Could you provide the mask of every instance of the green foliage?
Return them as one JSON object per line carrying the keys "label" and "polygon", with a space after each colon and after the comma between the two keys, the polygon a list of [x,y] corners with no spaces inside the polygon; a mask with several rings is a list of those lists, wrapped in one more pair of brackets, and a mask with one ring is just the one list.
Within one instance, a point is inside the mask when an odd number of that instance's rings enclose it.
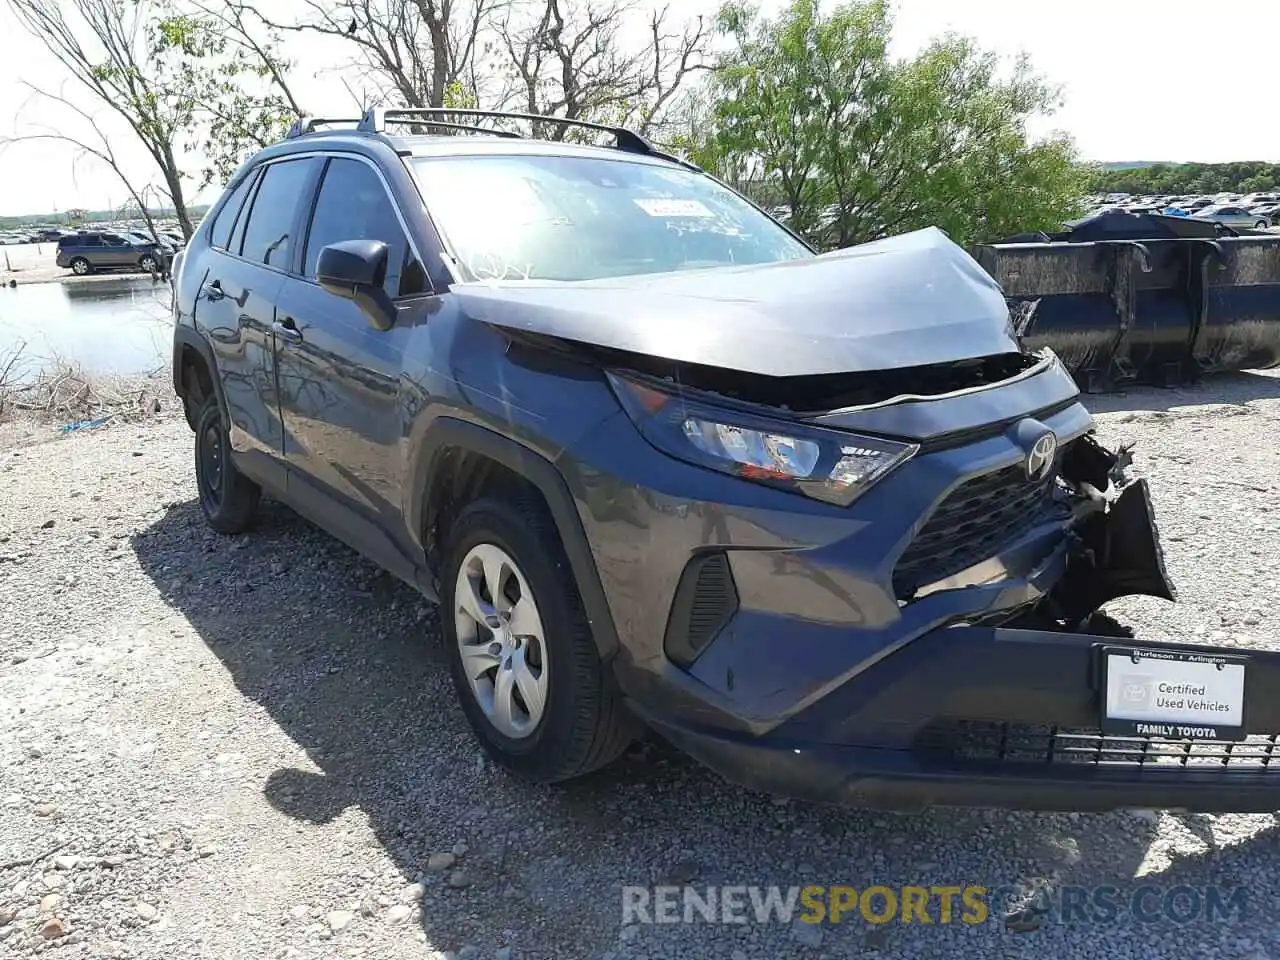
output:
{"label": "green foliage", "polygon": [[153,24],[153,62],[162,67],[166,91],[188,97],[191,106],[188,121],[184,126],[185,147],[205,159],[199,174],[199,188],[228,181],[238,167],[256,151],[283,138],[291,122],[299,115],[282,80],[290,65],[278,54],[279,38],[263,27],[256,36],[246,32],[241,21],[229,22],[225,17],[204,11],[193,12],[179,8],[172,0],[153,0],[158,15]]}
{"label": "green foliage", "polygon": [[455,79],[446,86],[443,96],[443,106],[456,109],[474,109],[479,106],[477,97],[473,91],[467,87],[459,80]]}
{"label": "green foliage", "polygon": [[1170,194],[1213,194],[1223,192],[1249,193],[1273,190],[1280,184],[1280,165],[1257,161],[1243,161],[1218,164],[1189,163],[1177,164],[1158,163],[1143,167],[1092,171],[1089,184],[1092,191],[1099,193],[1123,193],[1137,195]]}
{"label": "green foliage", "polygon": [[1032,142],[1025,129],[1029,117],[1053,112],[1058,92],[1033,73],[1025,60],[1017,61],[1011,74],[1002,77],[997,58],[961,36],[940,37],[909,61],[894,61],[888,53],[893,23],[887,1],[847,2],[824,16],[814,0],[793,0],[776,19],[765,18],[745,3],[728,3],[719,13],[719,29],[729,45],[711,80],[711,104],[680,144],[699,162],[766,202],[790,208],[790,225],[822,246],[840,247],[930,225],[939,226],[960,244],[1036,229],[1055,229],[1078,212],[1087,176],[1066,136]]}

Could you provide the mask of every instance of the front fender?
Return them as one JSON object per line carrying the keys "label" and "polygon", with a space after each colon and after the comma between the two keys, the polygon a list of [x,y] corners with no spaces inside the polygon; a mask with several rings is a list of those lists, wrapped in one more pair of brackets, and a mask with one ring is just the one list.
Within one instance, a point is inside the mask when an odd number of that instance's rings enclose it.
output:
{"label": "front fender", "polygon": [[541,494],[548,507],[569,561],[601,658],[610,658],[618,648],[617,632],[583,525],[568,483],[552,461],[530,447],[478,424],[447,416],[435,418],[425,429],[410,470],[409,498],[405,505],[405,517],[410,534],[426,555],[423,534],[435,519],[427,513],[428,496],[449,451],[461,450],[488,457],[531,483]]}

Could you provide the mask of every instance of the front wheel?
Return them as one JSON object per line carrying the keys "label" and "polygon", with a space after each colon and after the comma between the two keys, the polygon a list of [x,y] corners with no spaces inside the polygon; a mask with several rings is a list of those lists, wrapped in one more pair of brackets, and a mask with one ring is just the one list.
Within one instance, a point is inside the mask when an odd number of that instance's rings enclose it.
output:
{"label": "front wheel", "polygon": [[261,495],[260,487],[240,473],[230,458],[230,447],[219,403],[212,396],[203,406],[197,419],[195,435],[195,469],[200,506],[209,526],[219,533],[236,534],[244,532],[252,523]]}
{"label": "front wheel", "polygon": [[1260,220],[1255,224],[1255,228],[1259,230],[1264,230],[1268,229],[1270,225],[1266,220]]}
{"label": "front wheel", "polygon": [[153,273],[157,272],[157,262],[155,258],[150,255],[145,255],[140,258],[139,265],[142,270],[148,273]]}
{"label": "front wheel", "polygon": [[539,499],[527,491],[510,500],[482,499],[466,507],[451,525],[441,579],[442,622],[453,679],[466,717],[487,753],[500,765],[533,781],[557,782],[585,774],[614,760],[638,733],[638,724],[625,709],[600,659],[572,573],[555,528]]}

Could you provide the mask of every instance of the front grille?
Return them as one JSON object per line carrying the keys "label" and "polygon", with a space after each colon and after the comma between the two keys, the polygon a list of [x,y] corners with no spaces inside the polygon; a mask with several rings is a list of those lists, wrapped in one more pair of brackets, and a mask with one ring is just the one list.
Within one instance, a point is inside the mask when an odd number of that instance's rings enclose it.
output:
{"label": "front grille", "polygon": [[1030,481],[1021,462],[973,478],[956,487],[941,503],[899,559],[893,574],[894,591],[899,600],[909,600],[920,587],[956,574],[992,556],[1043,516],[1052,504],[1057,474],[1056,467],[1045,479]]}
{"label": "front grille", "polygon": [[[1104,736],[1097,729],[1065,728],[1047,725],[946,718],[936,720],[920,732],[913,747],[919,752],[959,760],[1005,764],[1076,765],[1155,769],[1186,768],[1198,770],[1227,768],[1234,772],[1280,771],[1280,754],[1276,754],[1278,735],[1252,735],[1240,742],[1142,737]],[[1274,756],[1277,766],[1270,766]]]}

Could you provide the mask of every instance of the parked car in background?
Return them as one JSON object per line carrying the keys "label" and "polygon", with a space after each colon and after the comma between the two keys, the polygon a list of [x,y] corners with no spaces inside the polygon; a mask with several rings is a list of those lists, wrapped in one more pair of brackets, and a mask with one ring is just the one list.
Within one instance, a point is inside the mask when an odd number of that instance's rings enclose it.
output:
{"label": "parked car in background", "polygon": [[1255,214],[1242,206],[1228,205],[1210,205],[1194,211],[1193,216],[1199,219],[1209,220],[1234,229],[1267,229],[1271,223],[1264,217]]}
{"label": "parked car in background", "polygon": [[56,261],[59,267],[71,269],[76,275],[87,275],[99,270],[131,270],[155,273],[168,264],[169,256],[150,239],[120,233],[92,231],[65,236],[59,240]]}
{"label": "parked car in background", "polygon": [[1250,212],[1256,219],[1261,220],[1265,219],[1269,226],[1274,226],[1280,218],[1280,203],[1270,203],[1268,204],[1263,204],[1253,207]]}
{"label": "parked car in background", "polygon": [[[166,258],[171,259],[178,249],[170,239],[162,232],[157,232],[156,237],[158,241],[157,245]],[[149,233],[141,231],[128,231],[125,235],[127,239],[134,240],[141,243],[151,243],[155,242]]]}

